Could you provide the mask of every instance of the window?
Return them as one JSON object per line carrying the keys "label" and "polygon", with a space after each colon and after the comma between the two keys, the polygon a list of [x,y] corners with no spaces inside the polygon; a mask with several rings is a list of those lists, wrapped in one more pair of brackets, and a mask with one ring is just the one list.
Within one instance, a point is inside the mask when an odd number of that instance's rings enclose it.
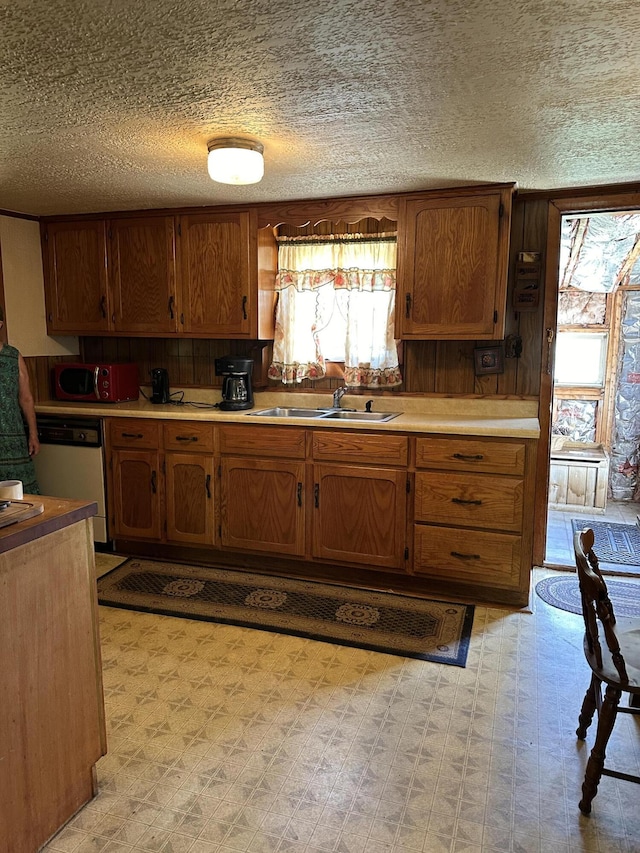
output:
{"label": "window", "polygon": [[276,323],[273,360],[268,376],[286,384],[325,377],[327,361],[344,362],[345,383],[351,387],[375,388],[396,386],[401,382],[396,343],[393,337],[396,284],[396,235],[389,233],[372,235],[352,234],[279,238]]}
{"label": "window", "polygon": [[607,332],[589,332],[559,331],[556,348],[554,381],[556,385],[600,388],[604,386],[608,336]]}

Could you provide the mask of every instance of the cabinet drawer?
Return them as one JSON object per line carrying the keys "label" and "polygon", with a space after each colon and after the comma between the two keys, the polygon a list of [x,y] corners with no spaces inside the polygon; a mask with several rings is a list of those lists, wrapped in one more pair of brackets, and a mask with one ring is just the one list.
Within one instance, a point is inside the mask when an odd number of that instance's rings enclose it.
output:
{"label": "cabinet drawer", "polygon": [[268,457],[284,457],[290,459],[305,459],[305,433],[304,429],[271,427],[237,426],[224,426],[219,429],[219,439],[220,453],[227,455],[255,456]]}
{"label": "cabinet drawer", "polygon": [[182,449],[191,452],[213,452],[214,446],[214,429],[212,424],[206,423],[173,421],[163,423],[164,445],[166,450]]}
{"label": "cabinet drawer", "polygon": [[521,479],[469,473],[451,473],[444,476],[441,472],[417,472],[415,480],[415,520],[420,521],[455,524],[471,527],[489,528],[517,532],[521,531],[523,500],[523,483]]}
{"label": "cabinet drawer", "polygon": [[456,528],[415,525],[414,570],[416,574],[424,574],[439,578],[492,586],[516,587],[519,580],[522,541],[520,536],[505,534],[481,532]]}
{"label": "cabinet drawer", "polygon": [[119,418],[109,421],[109,434],[111,445],[121,447],[136,447],[148,449],[155,449],[159,448],[160,430],[160,423],[155,420]]}
{"label": "cabinet drawer", "polygon": [[407,449],[408,443],[406,437],[387,434],[364,434],[348,433],[341,431],[313,431],[313,459],[317,461],[341,461],[353,463],[371,463],[377,465],[406,466],[407,462]]}
{"label": "cabinet drawer", "polygon": [[416,466],[452,470],[478,471],[501,474],[523,474],[525,465],[525,444],[505,441],[491,441],[484,439],[450,438],[418,438],[416,442]]}

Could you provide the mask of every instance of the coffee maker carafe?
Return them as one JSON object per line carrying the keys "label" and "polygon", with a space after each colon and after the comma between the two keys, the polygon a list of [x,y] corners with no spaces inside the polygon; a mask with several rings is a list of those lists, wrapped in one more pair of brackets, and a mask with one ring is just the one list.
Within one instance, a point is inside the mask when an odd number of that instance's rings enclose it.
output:
{"label": "coffee maker carafe", "polygon": [[220,409],[226,411],[235,411],[253,408],[254,404],[251,381],[253,365],[253,360],[248,358],[231,356],[215,359],[215,376],[223,376],[222,393],[222,400],[219,405]]}

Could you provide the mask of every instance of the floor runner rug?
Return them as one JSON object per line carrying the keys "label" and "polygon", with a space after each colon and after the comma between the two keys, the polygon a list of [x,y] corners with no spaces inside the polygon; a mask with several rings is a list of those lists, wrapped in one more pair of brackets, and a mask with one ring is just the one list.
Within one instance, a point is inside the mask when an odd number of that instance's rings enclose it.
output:
{"label": "floor runner rug", "polygon": [[572,518],[572,526],[574,533],[587,527],[593,529],[595,537],[594,550],[599,560],[604,563],[627,565],[640,565],[640,530],[637,526],[582,518],[583,519]]}
{"label": "floor runner rug", "polygon": [[[564,576],[544,578],[535,585],[536,593],[544,601],[554,607],[576,614],[582,614],[581,598],[577,574],[571,573]],[[640,584],[606,579],[607,587],[615,615],[623,617],[640,617]]]}
{"label": "floor runner rug", "polygon": [[384,592],[379,592],[332,584],[253,574],[226,569],[192,566],[134,558],[98,580],[98,599],[101,604],[169,615],[229,624],[288,634],[391,654],[465,667],[474,613],[474,606]]}

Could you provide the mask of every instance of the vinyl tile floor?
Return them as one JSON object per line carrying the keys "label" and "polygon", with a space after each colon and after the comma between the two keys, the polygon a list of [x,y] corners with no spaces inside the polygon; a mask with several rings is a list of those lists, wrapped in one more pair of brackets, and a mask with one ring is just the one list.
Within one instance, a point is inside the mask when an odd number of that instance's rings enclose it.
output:
{"label": "vinyl tile floor", "polygon": [[[522,610],[477,606],[466,669],[248,629],[102,607],[100,613],[109,753],[98,762],[99,792],[44,849],[53,853],[239,853],[507,853],[570,853],[574,851],[637,853],[640,849],[640,789],[631,783],[604,777],[590,817],[581,816],[577,806],[593,730],[585,743],[576,741],[575,727],[590,675],[582,653],[582,618],[548,606],[532,592],[531,606]],[[640,773],[640,718],[620,714],[609,747],[610,764],[625,772]],[[553,571],[535,569],[533,583]]]}
{"label": "vinyl tile floor", "polygon": [[[547,519],[547,536],[545,560],[545,565],[551,567],[565,567],[573,570],[575,566],[573,548],[573,532],[571,522],[572,518],[580,518],[600,520],[623,524],[635,525],[640,512],[640,503],[632,501],[611,501],[607,503],[605,514],[597,514],[585,512],[558,510],[548,510]],[[637,566],[615,565],[611,564],[605,567],[608,574],[615,574],[635,576],[640,577],[640,553]]]}

